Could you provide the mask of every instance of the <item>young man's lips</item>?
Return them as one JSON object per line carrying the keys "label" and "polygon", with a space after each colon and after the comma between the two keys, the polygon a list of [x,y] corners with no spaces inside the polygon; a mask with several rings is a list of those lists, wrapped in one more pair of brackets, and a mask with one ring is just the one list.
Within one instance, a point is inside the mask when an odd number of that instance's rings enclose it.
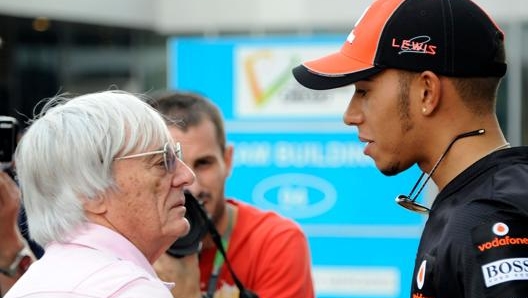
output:
{"label": "young man's lips", "polygon": [[369,154],[369,148],[370,148],[372,143],[375,143],[372,140],[361,137],[359,138],[361,142],[365,143],[364,149],[363,152],[366,156],[367,155]]}
{"label": "young man's lips", "polygon": [[373,142],[373,141],[369,139],[362,136],[360,136],[358,137],[360,142],[365,143],[369,143]]}

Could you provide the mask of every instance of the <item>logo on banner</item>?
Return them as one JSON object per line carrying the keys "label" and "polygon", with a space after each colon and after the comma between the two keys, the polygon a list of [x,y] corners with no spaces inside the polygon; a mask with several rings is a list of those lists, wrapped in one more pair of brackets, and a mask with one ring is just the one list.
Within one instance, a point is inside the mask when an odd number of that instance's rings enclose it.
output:
{"label": "logo on banner", "polygon": [[248,55],[243,61],[245,72],[254,103],[257,106],[261,106],[267,102],[273,96],[287,84],[291,76],[291,68],[298,63],[298,59],[292,57],[291,62],[283,67],[278,67],[275,75],[270,78],[265,86],[263,81],[259,80],[261,79],[257,70],[257,64],[260,62],[273,59],[273,52],[270,50],[260,50]]}
{"label": "logo on banner", "polygon": [[235,91],[235,112],[238,117],[273,117],[282,116],[290,118],[292,117],[311,118],[315,116],[335,116],[341,118],[346,107],[347,101],[353,93],[353,86],[332,90],[325,90],[318,93],[303,87],[293,78],[292,69],[303,61],[322,55],[335,47],[320,47],[298,46],[264,45],[260,46],[238,46],[234,52],[235,78],[233,87]]}
{"label": "logo on banner", "polygon": [[255,187],[253,193],[253,200],[257,205],[267,209],[271,209],[276,210],[286,216],[294,218],[308,218],[318,216],[330,210],[335,204],[337,196],[336,191],[333,185],[325,179],[312,175],[293,173],[281,174],[268,177],[259,182]]}

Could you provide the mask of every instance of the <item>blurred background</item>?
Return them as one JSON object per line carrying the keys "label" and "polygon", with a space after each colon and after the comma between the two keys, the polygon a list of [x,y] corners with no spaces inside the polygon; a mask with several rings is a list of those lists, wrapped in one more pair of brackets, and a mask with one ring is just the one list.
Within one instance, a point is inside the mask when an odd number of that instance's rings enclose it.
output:
{"label": "blurred background", "polygon": [[[83,92],[107,89],[111,84],[123,89],[140,92],[167,87],[167,65],[166,44],[167,38],[177,36],[221,36],[237,34],[254,36],[293,35],[308,35],[318,33],[337,33],[345,36],[371,0],[333,0],[329,1],[311,0],[224,0],[220,1],[210,0],[187,1],[171,0],[0,0],[0,114],[11,114],[15,109],[27,114],[34,102],[62,91]],[[527,110],[522,103],[528,92],[527,76],[528,54],[528,5],[522,0],[477,0],[499,23],[506,32],[509,64],[508,76],[503,86],[500,108],[501,119],[513,144],[527,143],[528,133],[521,128],[526,126]]]}
{"label": "blurred background", "polygon": [[[372,162],[364,157],[354,129],[346,127],[341,123],[341,114],[353,91],[345,88],[327,93],[304,90],[289,75],[290,67],[303,60],[337,50],[371,0],[203,0],[186,1],[174,0],[0,0],[0,115],[16,116],[22,124],[32,115],[36,104],[42,99],[66,92],[79,94],[116,88],[141,93],[177,88],[200,92],[209,97],[220,106],[226,119],[229,141],[235,144],[235,168],[226,193],[266,209],[272,209],[299,222],[309,237],[318,297],[407,297],[417,241],[425,218],[398,208],[392,201],[397,194],[408,192],[420,172],[416,168],[396,177],[384,177],[377,172]],[[500,88],[497,113],[511,145],[528,145],[528,6],[525,0],[475,0],[492,15],[506,33],[508,72]],[[430,201],[434,194],[434,188],[420,200]]]}

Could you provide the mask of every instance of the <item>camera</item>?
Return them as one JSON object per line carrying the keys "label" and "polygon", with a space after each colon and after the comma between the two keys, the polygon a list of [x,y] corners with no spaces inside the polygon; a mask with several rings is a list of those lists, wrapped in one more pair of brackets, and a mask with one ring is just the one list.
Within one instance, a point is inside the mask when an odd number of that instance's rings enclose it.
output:
{"label": "camera", "polygon": [[12,163],[13,156],[16,145],[18,129],[18,124],[17,120],[13,117],[7,116],[0,116],[0,163],[3,170],[10,167]]}
{"label": "camera", "polygon": [[187,235],[176,240],[167,251],[168,254],[178,258],[198,252],[201,248],[201,242],[208,229],[209,220],[204,208],[194,196],[189,191],[185,191],[185,202],[186,212],[185,216],[190,224],[190,230]]}

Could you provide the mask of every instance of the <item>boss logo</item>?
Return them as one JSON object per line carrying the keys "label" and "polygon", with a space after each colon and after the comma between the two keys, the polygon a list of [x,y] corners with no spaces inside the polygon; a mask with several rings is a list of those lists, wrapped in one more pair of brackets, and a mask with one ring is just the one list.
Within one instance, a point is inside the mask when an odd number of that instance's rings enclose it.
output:
{"label": "boss logo", "polygon": [[515,280],[528,280],[528,258],[510,258],[508,259],[504,259],[489,263],[482,266],[482,270],[486,286],[489,287],[502,283]]}

